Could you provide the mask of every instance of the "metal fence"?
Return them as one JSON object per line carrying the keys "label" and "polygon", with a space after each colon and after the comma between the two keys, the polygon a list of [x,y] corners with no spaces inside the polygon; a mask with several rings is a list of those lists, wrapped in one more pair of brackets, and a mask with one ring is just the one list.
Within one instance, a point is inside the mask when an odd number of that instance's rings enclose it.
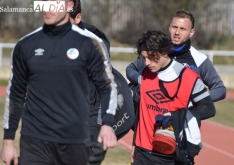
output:
{"label": "metal fence", "polygon": [[[234,56],[234,51],[230,51],[216,50],[198,50],[201,52],[207,55],[212,62],[213,62],[213,57],[216,56]],[[134,53],[135,51],[135,49],[133,48],[115,47],[110,47],[110,52],[125,53]],[[2,56],[3,58],[3,48],[9,48],[13,49],[15,45],[15,43],[0,43],[0,67],[4,66],[3,65]]]}
{"label": "metal fence", "polygon": [[[208,56],[208,57],[213,63],[213,57],[216,56],[234,56],[234,51],[230,51],[216,50],[197,50],[200,51],[202,53],[203,53]],[[134,53],[135,51],[135,49],[134,48],[130,48],[116,47],[111,47],[110,50],[110,52],[126,53]]]}

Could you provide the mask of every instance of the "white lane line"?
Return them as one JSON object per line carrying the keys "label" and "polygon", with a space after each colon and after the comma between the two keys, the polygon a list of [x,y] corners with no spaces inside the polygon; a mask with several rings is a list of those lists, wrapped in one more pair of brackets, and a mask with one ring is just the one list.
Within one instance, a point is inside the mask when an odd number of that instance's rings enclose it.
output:
{"label": "white lane line", "polygon": [[227,152],[218,148],[212,146],[206,143],[202,142],[202,144],[206,147],[216,151],[222,154],[230,157],[234,159],[234,155]]}
{"label": "white lane line", "polygon": [[234,128],[229,126],[224,125],[220,123],[215,122],[210,120],[204,120],[203,122],[202,120],[202,124],[204,122],[209,124],[217,126],[222,128],[227,129],[230,131],[234,131]]}
{"label": "white lane line", "polygon": [[[213,145],[207,144],[209,143],[202,142],[204,146],[222,154],[230,157],[234,159],[234,154],[232,154],[223,150],[220,149],[212,146]],[[207,120],[201,122],[206,122],[208,124],[220,127],[222,129],[226,129],[231,132],[233,132],[234,130],[234,128],[218,123],[213,121]]]}

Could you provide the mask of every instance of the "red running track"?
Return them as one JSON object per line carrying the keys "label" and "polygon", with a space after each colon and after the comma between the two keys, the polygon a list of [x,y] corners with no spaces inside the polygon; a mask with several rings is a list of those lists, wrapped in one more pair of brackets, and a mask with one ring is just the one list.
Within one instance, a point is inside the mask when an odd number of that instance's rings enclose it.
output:
{"label": "red running track", "polygon": [[[202,122],[202,129],[201,129],[203,148],[200,152],[198,156],[195,157],[195,164],[198,165],[233,165],[234,163],[234,129],[232,128],[221,125],[207,120]],[[131,148],[133,132],[131,130],[128,134],[119,141],[119,144],[129,150],[130,152]]]}
{"label": "red running track", "polygon": [[[198,165],[234,165],[234,128],[229,127],[207,120],[203,121],[202,122],[201,132],[202,138],[203,148],[200,152],[199,155],[195,157],[195,164]],[[126,136],[121,139],[118,143],[125,148],[130,151],[131,149],[132,139],[133,133],[131,130]],[[225,100],[234,100],[234,92],[227,92],[227,94]]]}
{"label": "red running track", "polygon": [[[202,133],[202,138],[203,148],[199,154],[195,159],[195,164],[198,165],[233,165],[234,163],[234,128],[232,128],[206,120],[202,122],[202,127],[201,131]],[[132,138],[133,133],[131,130],[127,135],[120,140],[119,140],[118,144],[130,151],[131,150]],[[227,95],[225,100],[234,100],[234,92],[227,92]],[[6,87],[4,86],[0,86],[0,96],[5,96],[6,94]]]}

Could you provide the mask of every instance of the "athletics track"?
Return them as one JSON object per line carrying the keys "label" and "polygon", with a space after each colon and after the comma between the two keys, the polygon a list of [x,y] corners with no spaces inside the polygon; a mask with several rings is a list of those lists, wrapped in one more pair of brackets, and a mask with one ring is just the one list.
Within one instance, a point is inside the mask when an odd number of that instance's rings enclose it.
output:
{"label": "athletics track", "polygon": [[[215,123],[208,120],[202,122],[202,130],[201,128],[202,136],[203,148],[199,154],[195,159],[195,165],[234,165],[234,128],[229,127],[216,123]],[[131,150],[132,138],[133,133],[131,130],[127,135],[120,140],[119,139],[118,145],[119,145],[126,149],[130,151]],[[228,99],[234,101],[234,92],[227,92],[226,100]],[[0,96],[5,96],[6,94],[6,87],[4,86],[0,86]]]}
{"label": "athletics track", "polygon": [[[234,165],[234,128],[229,127],[207,120],[203,121],[202,122],[201,132],[202,138],[203,148],[195,159],[195,165]],[[131,130],[127,135],[120,140],[119,140],[118,144],[130,151],[131,150],[132,138],[133,133]],[[227,94],[225,100],[233,100],[234,102],[234,92],[227,92]]]}

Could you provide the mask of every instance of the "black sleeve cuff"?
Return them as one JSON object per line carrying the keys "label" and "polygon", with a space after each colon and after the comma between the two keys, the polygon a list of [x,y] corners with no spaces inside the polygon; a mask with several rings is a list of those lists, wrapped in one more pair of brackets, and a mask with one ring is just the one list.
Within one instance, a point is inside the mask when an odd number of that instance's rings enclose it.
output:
{"label": "black sleeve cuff", "polygon": [[3,139],[9,139],[14,140],[15,138],[15,136],[16,130],[10,129],[4,129],[4,135]]}
{"label": "black sleeve cuff", "polygon": [[106,115],[102,116],[102,125],[104,125],[111,126],[112,128],[114,121],[114,115],[110,114],[104,114]]}

